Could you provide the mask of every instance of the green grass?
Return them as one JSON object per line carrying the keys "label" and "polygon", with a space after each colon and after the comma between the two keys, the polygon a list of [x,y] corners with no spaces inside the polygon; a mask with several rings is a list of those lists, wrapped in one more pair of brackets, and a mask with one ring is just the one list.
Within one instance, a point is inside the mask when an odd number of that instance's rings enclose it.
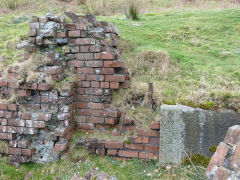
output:
{"label": "green grass", "polygon": [[[110,175],[116,177],[120,180],[134,180],[157,179],[187,180],[199,180],[204,179],[204,168],[200,167],[188,166],[171,166],[171,169],[167,169],[163,167],[159,167],[155,160],[143,160],[135,159],[127,161],[119,161],[115,160],[110,157],[102,157],[91,155],[84,154],[81,161],[75,162],[68,160],[61,160],[55,163],[37,164],[30,163],[22,165],[18,168],[8,165],[7,161],[7,157],[0,158],[0,179],[3,180],[11,179],[12,180],[22,180],[27,173],[33,174],[31,179],[38,180],[53,180],[55,176],[62,180],[70,179],[75,173],[80,177],[85,176],[88,171],[92,168],[97,168],[99,172],[104,171]],[[80,150],[75,150],[74,154],[77,151],[82,151]]]}
{"label": "green grass", "polygon": [[28,27],[28,21],[27,23],[28,18],[23,16],[20,17],[16,16],[8,15],[6,16],[1,16],[0,19],[0,58],[4,60],[0,62],[3,63],[1,64],[7,65],[11,64],[21,58],[22,52],[16,50],[16,44],[20,42],[21,40],[26,39],[27,39]]}
{"label": "green grass", "polygon": [[175,73],[171,73],[167,78],[162,78],[158,76],[149,75],[148,70],[149,66],[143,76],[131,77],[140,82],[146,82],[153,81],[156,90],[160,92],[165,103],[172,103],[193,104],[191,105],[206,107],[213,102],[213,106],[223,107],[231,108],[224,97],[228,94],[235,100],[240,98],[239,87],[240,89],[240,72],[239,74],[240,63],[239,59],[240,55],[240,12],[238,7],[234,9],[218,10],[205,11],[207,10],[183,11],[172,11],[155,14],[146,14],[142,16],[140,21],[132,21],[119,17],[104,17],[100,18],[114,23],[118,28],[122,38],[130,41],[137,46],[133,51],[123,54],[123,59],[130,68],[134,69],[134,64],[140,63],[136,57],[139,52],[149,50],[155,51],[162,50],[167,51],[172,60],[180,69]]}

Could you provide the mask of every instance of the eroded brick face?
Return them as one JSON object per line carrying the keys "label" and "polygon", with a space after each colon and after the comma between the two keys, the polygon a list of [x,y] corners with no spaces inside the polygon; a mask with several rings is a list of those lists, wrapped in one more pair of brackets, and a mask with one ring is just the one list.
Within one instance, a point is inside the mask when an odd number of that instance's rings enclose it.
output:
{"label": "eroded brick face", "polygon": [[[92,132],[96,130],[100,130],[115,136],[120,136],[126,132],[138,132],[136,137],[129,137],[128,142],[118,141],[100,141],[96,139],[92,139],[84,140],[83,144],[91,153],[95,153],[102,156],[107,155],[113,156],[117,159],[138,158],[153,158],[158,156],[158,132],[160,128],[159,122],[152,122],[150,131],[137,130],[133,121],[126,118],[111,104],[112,100],[111,94],[112,90],[123,88],[127,88],[130,84],[127,70],[120,58],[117,47],[117,38],[118,34],[115,27],[106,22],[97,22],[94,17],[83,17],[79,18],[73,23],[64,23],[62,18],[49,14],[45,17],[32,17],[29,21],[29,42],[25,49],[24,59],[19,60],[19,63],[25,63],[33,58],[37,58],[36,54],[40,54],[49,60],[34,70],[38,77],[32,82],[27,82],[28,75],[20,74],[20,65],[13,65],[8,68],[6,76],[0,79],[0,94],[1,98],[6,100],[5,103],[0,103],[0,140],[8,141],[9,147],[8,151],[10,162],[15,162],[22,163],[30,161],[37,162],[57,161],[62,152],[67,150],[69,141],[74,131]],[[7,100],[14,96],[18,97],[12,102],[8,104]],[[118,131],[110,131],[115,127]],[[42,61],[45,58],[36,60]]]}

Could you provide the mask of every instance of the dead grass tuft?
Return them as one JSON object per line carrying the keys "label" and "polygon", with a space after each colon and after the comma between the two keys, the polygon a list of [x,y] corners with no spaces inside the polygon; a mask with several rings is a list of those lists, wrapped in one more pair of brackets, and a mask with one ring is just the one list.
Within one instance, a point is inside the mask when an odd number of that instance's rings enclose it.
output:
{"label": "dead grass tuft", "polygon": [[154,121],[159,120],[158,113],[158,108],[159,108],[162,101],[162,99],[159,93],[155,92],[154,92],[153,96],[154,104],[154,109],[150,108],[147,106],[148,84],[137,81],[137,79],[132,79],[131,87],[127,89],[121,89],[113,92],[113,104],[121,110],[121,111],[126,112],[126,118],[128,118],[134,120],[134,122],[137,128],[141,128],[146,130],[150,129],[149,128],[150,123]]}
{"label": "dead grass tuft", "polygon": [[8,152],[8,146],[7,142],[0,140],[0,154],[7,154]]}
{"label": "dead grass tuft", "polygon": [[[158,52],[152,51],[143,51],[138,54],[134,57],[128,58],[125,62],[127,63],[127,67],[129,67],[129,72],[131,76],[140,77],[140,76],[144,78],[145,79],[164,79],[168,76],[170,72],[177,71],[178,69],[176,65],[172,62],[167,52],[161,51],[156,51]],[[136,58],[136,60],[132,60],[132,58]]]}
{"label": "dead grass tuft", "polygon": [[38,73],[34,72],[40,67],[46,65],[51,62],[50,58],[48,58],[45,54],[35,53],[31,56],[31,58],[26,61],[22,63],[18,63],[19,68],[18,72],[21,78],[19,81],[19,83],[28,82],[28,83],[35,82],[40,78],[38,74]]}

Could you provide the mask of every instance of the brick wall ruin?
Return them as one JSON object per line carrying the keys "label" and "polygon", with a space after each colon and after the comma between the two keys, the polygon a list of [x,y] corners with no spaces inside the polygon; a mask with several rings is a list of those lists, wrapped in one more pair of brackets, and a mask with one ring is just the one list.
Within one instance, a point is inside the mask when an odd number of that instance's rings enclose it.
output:
{"label": "brick wall ruin", "polygon": [[[29,42],[25,49],[25,57],[1,72],[0,89],[1,104],[0,105],[0,139],[8,143],[8,152],[10,162],[15,162],[22,163],[30,161],[37,162],[43,162],[54,161],[59,158],[61,152],[66,150],[70,139],[75,129],[82,131],[92,132],[96,129],[112,134],[114,136],[120,136],[126,132],[137,131],[137,136],[129,138],[128,142],[112,141],[99,141],[96,139],[86,139],[83,144],[90,152],[102,155],[110,155],[116,158],[129,158],[133,157],[146,158],[158,157],[158,146],[159,122],[153,122],[150,130],[146,132],[140,129],[136,129],[133,122],[125,118],[123,113],[116,109],[111,103],[111,90],[129,87],[129,78],[128,73],[123,63],[120,58],[117,47],[118,44],[117,39],[118,33],[115,27],[106,22],[97,21],[93,16],[89,15],[78,17],[70,13],[73,19],[73,23],[65,23],[63,17],[57,17],[49,13],[44,17],[31,17],[29,21]],[[117,131],[111,132],[112,127],[117,127]]]}

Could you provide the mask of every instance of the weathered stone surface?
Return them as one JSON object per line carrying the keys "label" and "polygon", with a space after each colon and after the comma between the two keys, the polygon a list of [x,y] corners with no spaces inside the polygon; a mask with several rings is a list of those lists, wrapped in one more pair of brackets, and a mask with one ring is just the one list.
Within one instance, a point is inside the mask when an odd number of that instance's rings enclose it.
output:
{"label": "weathered stone surface", "polygon": [[240,125],[236,125],[234,126],[233,126],[229,128],[225,137],[224,142],[227,143],[235,145],[240,139]]}
{"label": "weathered stone surface", "polygon": [[182,158],[186,156],[186,153],[190,153],[190,152],[194,154],[199,153],[207,156],[211,155],[208,149],[210,146],[219,144],[219,142],[223,141],[225,135],[229,127],[236,124],[240,124],[240,114],[232,112],[222,112],[208,111],[197,108],[197,109],[185,106],[179,105],[162,105],[160,113],[160,121],[161,129],[160,127],[159,159],[160,163],[164,164],[167,163],[181,163]]}
{"label": "weathered stone surface", "polygon": [[[207,168],[205,173],[208,180],[227,180],[225,179],[238,180],[240,177],[240,140],[238,140],[235,145],[234,145],[230,143],[226,144],[226,142],[221,142],[218,146],[216,151],[212,157],[210,162]],[[229,128],[227,134],[225,138],[225,141],[235,141],[235,138],[239,136],[238,131],[237,132],[239,126],[237,125],[236,125]]]}
{"label": "weathered stone surface", "polygon": [[207,177],[213,177],[213,176],[215,173],[217,169],[217,167],[218,167],[222,166],[226,156],[228,153],[230,148],[231,147],[224,143],[222,141],[218,146],[216,151],[212,157],[207,169],[206,172]]}

